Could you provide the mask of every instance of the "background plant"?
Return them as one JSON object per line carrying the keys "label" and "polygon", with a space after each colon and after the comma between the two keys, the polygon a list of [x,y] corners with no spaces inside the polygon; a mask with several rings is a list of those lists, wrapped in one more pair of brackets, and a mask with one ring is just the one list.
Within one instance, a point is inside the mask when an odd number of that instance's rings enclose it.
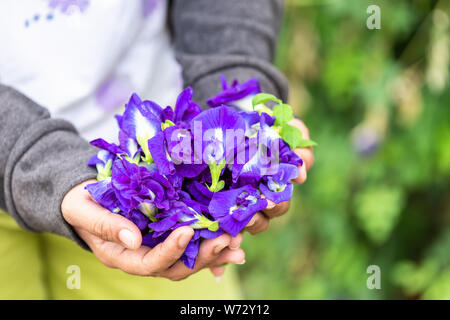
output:
{"label": "background plant", "polygon": [[[264,299],[375,299],[420,298],[425,299],[450,298],[450,115],[449,64],[450,32],[450,5],[449,1],[371,0],[350,0],[322,1],[288,0],[276,62],[289,78],[291,86],[290,102],[296,114],[304,119],[310,128],[311,136],[320,145],[315,149],[316,162],[305,185],[296,187],[290,211],[283,217],[274,220],[269,231],[257,236],[246,235],[243,246],[247,253],[247,263],[239,269],[247,298]],[[366,289],[366,268],[373,263],[381,268],[381,290]],[[372,4],[380,5],[381,12],[381,30],[366,29],[367,7]]]}

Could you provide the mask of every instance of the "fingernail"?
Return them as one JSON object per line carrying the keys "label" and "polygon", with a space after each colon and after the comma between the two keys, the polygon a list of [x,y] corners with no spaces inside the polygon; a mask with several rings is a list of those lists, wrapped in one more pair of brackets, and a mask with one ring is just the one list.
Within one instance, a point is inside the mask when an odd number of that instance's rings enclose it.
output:
{"label": "fingernail", "polygon": [[241,265],[245,264],[246,260],[245,259],[240,263],[237,264]]}
{"label": "fingernail", "polygon": [[185,248],[188,244],[192,237],[188,234],[183,234],[179,237],[178,242],[178,244],[180,248]]}
{"label": "fingernail", "polygon": [[217,283],[220,283],[222,279],[222,276],[216,276],[215,279]]}
{"label": "fingernail", "polygon": [[240,248],[240,244],[238,244],[238,245],[234,247],[230,246],[229,248],[232,250],[236,250]]}
{"label": "fingernail", "polygon": [[215,255],[217,255],[228,245],[219,245],[215,247],[214,252]]}
{"label": "fingernail", "polygon": [[268,202],[266,209],[271,209],[275,207],[276,205],[277,204],[270,200],[267,200],[267,204]]}
{"label": "fingernail", "polygon": [[257,217],[253,216],[247,225],[247,227],[250,227],[254,225],[256,220],[256,218]]}
{"label": "fingernail", "polygon": [[119,233],[119,238],[120,240],[126,247],[131,248],[135,248],[136,244],[136,240],[135,237],[131,231],[127,229],[122,229]]}

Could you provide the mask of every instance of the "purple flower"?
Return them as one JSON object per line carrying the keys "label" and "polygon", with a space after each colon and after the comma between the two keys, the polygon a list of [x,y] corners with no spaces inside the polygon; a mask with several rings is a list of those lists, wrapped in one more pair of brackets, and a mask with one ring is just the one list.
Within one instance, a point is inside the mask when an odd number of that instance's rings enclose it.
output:
{"label": "purple flower", "polygon": [[97,170],[97,180],[102,180],[107,178],[111,176],[111,171],[112,165],[115,159],[116,159],[116,155],[106,150],[99,150],[97,154],[93,155],[90,159],[88,163],[89,166],[95,166]]}
{"label": "purple flower", "polygon": [[188,123],[199,114],[203,111],[200,106],[192,100],[193,96],[193,89],[189,87],[181,92],[178,97],[176,103],[175,108],[174,121],[177,123]]}
{"label": "purple flower", "polygon": [[233,182],[237,182],[238,179],[244,179],[247,181],[251,181],[258,180],[264,176],[277,172],[280,159],[280,146],[283,141],[280,137],[277,130],[271,126],[273,123],[273,118],[265,113],[262,113],[258,123],[253,124],[253,126],[256,130],[245,142],[244,147],[236,153],[236,157],[235,164],[232,168],[233,178]]}
{"label": "purple flower", "polygon": [[200,183],[201,182],[194,180],[192,180],[185,183],[185,188],[189,193],[192,197],[192,198],[200,203],[205,205],[208,206],[214,194],[214,193],[209,190],[205,185],[206,184]]}
{"label": "purple flower", "polygon": [[148,149],[157,168],[159,173],[163,175],[173,175],[176,170],[173,161],[170,156],[168,151],[164,132],[160,132],[148,141]]}
{"label": "purple flower", "polygon": [[147,213],[146,208],[141,206],[143,202],[160,209],[169,208],[171,200],[178,200],[178,193],[167,178],[164,177],[157,172],[156,168],[140,166],[122,159],[114,161],[112,172],[112,187],[115,189],[119,204],[120,209],[126,212],[129,212],[134,209],[138,209],[144,213]]}
{"label": "purple flower", "polygon": [[116,213],[119,211],[118,206],[118,200],[116,196],[115,191],[112,187],[111,182],[111,177],[106,179],[102,180],[95,183],[89,184],[84,188],[88,191],[95,201],[105,208],[112,212]]}
{"label": "purple flower", "polygon": [[276,203],[287,201],[291,199],[293,191],[293,186],[290,181],[298,177],[299,171],[297,167],[293,165],[289,164],[280,164],[278,171],[275,175],[266,176],[262,179],[263,181],[259,184],[259,188],[266,198]]}
{"label": "purple flower", "polygon": [[135,93],[131,96],[123,114],[116,117],[120,129],[118,134],[119,146],[98,138],[90,143],[101,150],[88,161],[90,166],[96,166],[99,181],[85,187],[98,203],[112,212],[120,214],[137,225],[143,235],[143,244],[152,248],[165,241],[172,231],[183,226],[194,228],[194,234],[180,260],[189,268],[194,268],[201,240],[215,238],[225,232],[235,237],[257,212],[266,208],[268,199],[278,203],[291,199],[293,190],[292,180],[298,176],[298,166],[303,164],[302,160],[279,135],[285,133],[282,126],[274,126],[275,118],[267,107],[254,111],[237,111],[233,107],[253,110],[251,100],[260,90],[258,81],[254,78],[240,85],[236,80],[229,87],[222,76],[223,91],[207,102],[215,108],[202,111],[199,105],[193,101],[193,89],[187,88],[181,92],[173,109],[169,107],[163,108],[153,101],[142,101]]}
{"label": "purple flower", "polygon": [[[232,159],[235,152],[244,142],[245,122],[238,112],[225,106],[219,107],[203,111],[192,120],[191,128],[191,132],[195,132],[197,125],[200,125],[203,133],[203,137],[202,141],[203,159],[208,164],[211,156],[216,162],[218,162],[223,159]],[[196,137],[195,135],[194,139],[201,139],[202,137]],[[197,155],[201,157],[202,155]]]}
{"label": "purple flower", "polygon": [[261,91],[258,79],[254,78],[251,79],[246,82],[239,84],[237,80],[234,80],[231,86],[227,85],[225,77],[221,74],[221,79],[223,91],[214,97],[207,100],[207,104],[211,107],[215,107],[219,106],[224,105],[235,107],[242,110],[249,111],[253,110],[251,101],[256,94],[261,93]]}
{"label": "purple flower", "polygon": [[[120,129],[122,132],[119,136],[122,148],[128,151],[127,153],[131,156],[131,153],[137,149],[133,142],[137,142],[143,154],[142,160],[148,163],[152,163],[152,159],[147,142],[157,134],[162,131],[161,124],[161,113],[163,109],[153,102],[148,101],[142,102],[137,94],[133,94],[125,108],[125,113],[121,116],[116,116]],[[129,144],[133,145],[131,148]]]}
{"label": "purple flower", "polygon": [[118,212],[123,216],[131,221],[142,231],[146,229],[147,229],[150,220],[148,216],[143,214],[141,211],[136,210],[132,210],[129,212]]}
{"label": "purple flower", "polygon": [[298,167],[303,165],[303,161],[294,151],[290,149],[289,145],[282,140],[280,142],[280,151],[279,153],[280,163],[290,164],[294,165]]}
{"label": "purple flower", "polygon": [[248,185],[241,188],[218,192],[214,194],[208,208],[213,218],[219,221],[219,227],[226,232],[234,237],[245,227],[253,216],[253,215],[267,207],[267,200],[261,198],[261,196],[257,189],[250,185]]}

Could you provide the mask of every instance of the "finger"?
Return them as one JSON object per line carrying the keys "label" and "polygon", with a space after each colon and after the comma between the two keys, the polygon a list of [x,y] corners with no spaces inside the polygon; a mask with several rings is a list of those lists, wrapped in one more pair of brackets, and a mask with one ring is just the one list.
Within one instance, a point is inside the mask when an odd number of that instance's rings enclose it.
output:
{"label": "finger", "polygon": [[218,256],[224,250],[230,245],[232,237],[227,234],[223,234],[216,238],[203,240],[200,245],[197,260],[195,265],[202,267],[206,266]]}
{"label": "finger", "polygon": [[226,249],[222,251],[220,255],[210,263],[210,267],[223,267],[225,263],[226,264],[238,264],[240,265],[245,264],[245,253],[243,249],[232,250],[228,248],[226,248]]}
{"label": "finger", "polygon": [[143,257],[142,261],[145,267],[149,272],[156,273],[161,273],[171,266],[181,257],[194,234],[194,230],[191,228],[186,226],[175,229],[164,242],[161,243],[156,246]]}
{"label": "finger", "polygon": [[291,181],[297,184],[301,184],[305,182],[307,178],[307,174],[306,165],[301,165],[303,166],[299,166],[299,176]]}
{"label": "finger", "polygon": [[105,241],[82,229],[77,231],[82,238],[89,246],[97,258],[106,266],[112,268],[118,268],[125,272],[135,275],[146,276],[156,276],[165,271],[179,259],[183,253],[193,234],[193,230],[188,227],[181,227],[171,233],[165,241],[154,248],[143,246],[136,250],[130,250],[125,248],[117,243]]}
{"label": "finger", "polygon": [[214,277],[215,277],[216,281],[216,282],[220,282],[222,277],[224,273],[226,268],[224,267],[211,267],[210,270]]}
{"label": "finger", "polygon": [[[293,151],[303,160],[304,164],[300,169],[299,175],[296,179],[292,180],[297,183],[303,183],[306,179],[306,172],[310,170],[314,163],[314,156],[312,147],[305,148],[297,148]],[[300,130],[304,139],[310,139],[309,131],[304,122],[298,119],[293,119],[288,123]]]}
{"label": "finger", "polygon": [[256,234],[264,231],[268,228],[269,224],[269,218],[265,217],[263,213],[259,212],[258,211],[252,218],[245,228],[245,230],[252,234]]}
{"label": "finger", "polygon": [[306,148],[296,148],[293,150],[303,161],[304,165],[308,171],[310,170],[314,163],[314,156],[313,152],[312,147],[308,147]]}
{"label": "finger", "polygon": [[290,201],[285,201],[278,204],[276,204],[269,200],[267,200],[269,204],[267,208],[263,211],[266,216],[270,218],[272,218],[277,217],[282,215],[288,211],[290,205]]}
{"label": "finger", "polygon": [[222,252],[211,261],[210,260],[209,265],[205,265],[204,258],[200,252],[197,258],[194,269],[190,269],[186,267],[182,261],[176,262],[174,266],[161,275],[170,279],[176,281],[182,280],[193,274],[206,267],[222,267],[226,264],[245,264],[245,252],[241,249],[232,250],[226,247]]}
{"label": "finger", "polygon": [[[166,276],[170,279],[175,280],[183,279],[199,270],[209,266],[221,253],[223,251],[229,246],[231,240],[231,236],[227,234],[223,234],[215,239],[207,239],[202,241],[200,245],[199,250],[195,264],[194,269],[190,269],[185,266],[181,261],[177,262],[171,269],[166,272],[164,276]],[[235,250],[229,250],[232,251],[238,251],[242,249],[237,249]]]}
{"label": "finger", "polygon": [[239,248],[241,243],[242,243],[243,237],[242,233],[240,233],[235,237],[231,238],[229,246],[230,249],[234,250]]}
{"label": "finger", "polygon": [[289,123],[290,125],[295,127],[299,129],[302,133],[302,137],[305,139],[310,139],[309,129],[308,129],[303,121],[297,118],[295,118],[289,121]]}
{"label": "finger", "polygon": [[82,201],[78,199],[77,203],[66,203],[65,216],[64,216],[68,223],[75,227],[81,228],[106,241],[114,242],[120,244],[125,247],[131,249],[136,249],[140,247],[142,240],[141,232],[134,223],[118,214],[113,214],[110,211],[97,204],[87,192]]}

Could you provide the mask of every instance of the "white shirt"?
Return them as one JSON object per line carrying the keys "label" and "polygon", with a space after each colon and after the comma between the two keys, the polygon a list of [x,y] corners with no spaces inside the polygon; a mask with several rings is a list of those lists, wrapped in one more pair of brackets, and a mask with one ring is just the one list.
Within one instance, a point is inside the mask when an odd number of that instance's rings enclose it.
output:
{"label": "white shirt", "polygon": [[181,69],[175,59],[166,25],[167,5],[166,0],[1,0],[0,5],[0,82],[18,90],[49,110],[53,116],[66,119],[73,123],[84,137],[89,140],[101,137],[113,142],[117,140],[117,129],[113,115],[121,112],[124,104],[134,91],[144,99],[149,99],[158,103],[163,107],[173,104],[177,94],[182,89]]}

